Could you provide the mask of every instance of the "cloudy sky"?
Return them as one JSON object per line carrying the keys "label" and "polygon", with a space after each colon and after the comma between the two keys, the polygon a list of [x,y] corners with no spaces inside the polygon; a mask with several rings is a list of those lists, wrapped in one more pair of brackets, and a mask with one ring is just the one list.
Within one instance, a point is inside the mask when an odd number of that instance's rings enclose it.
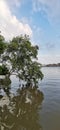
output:
{"label": "cloudy sky", "polygon": [[22,34],[27,34],[29,35],[31,40],[33,44],[36,44],[40,47],[38,57],[39,57],[39,61],[44,64],[51,63],[55,63],[60,62],[60,0],[0,0],[0,29],[1,33],[5,36],[6,40],[8,40],[12,39],[13,36],[16,36]]}

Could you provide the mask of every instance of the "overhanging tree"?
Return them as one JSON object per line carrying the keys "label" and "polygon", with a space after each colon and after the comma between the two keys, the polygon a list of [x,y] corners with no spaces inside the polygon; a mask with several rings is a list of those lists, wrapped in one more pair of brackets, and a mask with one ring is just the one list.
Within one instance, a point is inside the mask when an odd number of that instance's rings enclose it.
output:
{"label": "overhanging tree", "polygon": [[4,38],[1,34],[0,37],[0,75],[5,75],[9,73],[9,71],[7,67],[6,66],[6,61],[4,65],[4,62],[3,57],[5,54],[5,52],[7,48],[7,43],[6,43]]}
{"label": "overhanging tree", "polygon": [[12,67],[11,72],[16,72],[19,78],[28,82],[32,82],[36,83],[38,80],[43,78],[43,75],[40,69],[41,69],[41,63],[40,65],[37,61],[36,63],[38,51],[38,48],[39,50],[38,46],[33,46],[30,41],[29,37],[25,35],[26,36],[22,36],[13,38],[11,42],[10,43],[9,45],[8,43],[7,54],[9,56],[8,59],[10,62]]}
{"label": "overhanging tree", "polygon": [[17,74],[20,79],[27,81],[27,83],[35,83],[35,85],[38,81],[38,80],[43,78],[43,75],[41,71],[41,64],[37,62],[38,48],[39,50],[38,46],[33,46],[30,41],[29,37],[27,35],[23,35],[25,36],[14,37],[10,43],[9,43],[5,52],[5,54],[3,58],[4,62],[8,61],[6,62],[8,63],[9,61],[10,67],[11,65],[10,70],[11,74],[14,72]]}
{"label": "overhanging tree", "polygon": [[0,56],[4,53],[6,46],[5,40],[3,36],[1,34],[0,37]]}

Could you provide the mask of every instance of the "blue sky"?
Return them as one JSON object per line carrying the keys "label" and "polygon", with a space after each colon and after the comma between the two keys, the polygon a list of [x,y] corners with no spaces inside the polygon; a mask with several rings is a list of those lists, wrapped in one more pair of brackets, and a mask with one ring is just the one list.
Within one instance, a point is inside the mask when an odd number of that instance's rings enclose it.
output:
{"label": "blue sky", "polygon": [[36,44],[40,47],[38,56],[39,62],[40,62],[44,64],[51,63],[55,63],[60,62],[60,0],[28,0],[0,0],[0,27],[1,33],[5,36],[6,40],[8,40],[12,39],[13,36],[16,36],[22,34],[27,34],[30,36],[31,42],[34,44]]}

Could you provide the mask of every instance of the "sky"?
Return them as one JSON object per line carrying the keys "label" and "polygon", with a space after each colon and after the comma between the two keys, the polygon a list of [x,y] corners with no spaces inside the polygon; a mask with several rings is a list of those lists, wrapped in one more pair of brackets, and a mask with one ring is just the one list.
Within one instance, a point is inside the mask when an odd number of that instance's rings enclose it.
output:
{"label": "sky", "polygon": [[0,29],[1,33],[5,38],[6,40],[10,40],[15,36],[17,36],[21,34],[26,34],[30,36],[31,41],[33,45],[38,45],[39,47],[38,58],[39,62],[43,64],[56,63],[60,62],[60,0],[0,0]]}

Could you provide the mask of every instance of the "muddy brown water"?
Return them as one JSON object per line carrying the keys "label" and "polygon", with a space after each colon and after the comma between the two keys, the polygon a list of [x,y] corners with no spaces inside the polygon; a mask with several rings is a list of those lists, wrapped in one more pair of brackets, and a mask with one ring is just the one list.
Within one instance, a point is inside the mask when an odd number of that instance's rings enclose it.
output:
{"label": "muddy brown water", "polygon": [[26,88],[21,88],[19,81],[14,75],[9,78],[13,81],[12,82],[10,86],[9,83],[2,86],[0,83],[0,130],[60,130],[60,68],[58,67],[53,67],[55,68],[49,67],[44,67],[46,68],[42,68],[42,70],[44,74],[44,78],[43,80],[39,82],[39,89],[30,87]]}

